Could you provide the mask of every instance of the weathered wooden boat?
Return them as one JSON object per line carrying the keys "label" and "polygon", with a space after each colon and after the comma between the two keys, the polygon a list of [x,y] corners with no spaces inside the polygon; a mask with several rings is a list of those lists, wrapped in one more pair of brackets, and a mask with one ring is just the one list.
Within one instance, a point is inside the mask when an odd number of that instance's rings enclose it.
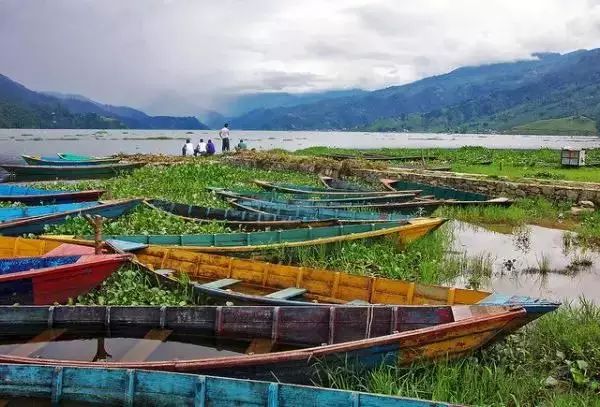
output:
{"label": "weathered wooden boat", "polygon": [[[358,201],[349,203],[345,202],[340,203],[324,201],[302,201],[298,203],[282,201],[269,201],[279,206],[292,208],[296,207],[307,208],[339,209],[349,211],[353,210],[385,212],[391,212],[412,217],[421,217],[430,215],[444,202],[439,200],[425,199],[415,199],[414,201],[404,202],[381,203],[363,202]],[[248,205],[249,202],[268,202],[247,198],[239,200],[242,205]]]}
{"label": "weathered wooden boat", "polygon": [[[497,305],[519,305],[526,308],[528,315],[536,317],[556,309],[559,303],[523,296],[510,296],[476,290],[432,285],[378,277],[353,275],[340,271],[283,265],[254,260],[154,246],[134,250],[138,261],[166,281],[178,282],[179,272],[187,275],[195,293],[240,304],[277,305],[356,305],[375,304],[398,305],[472,305],[476,304]],[[0,237],[0,257],[32,256],[59,252],[65,246],[72,246],[70,254],[81,254],[81,246],[63,244],[59,241],[49,240]],[[129,250],[117,241],[109,241],[107,246]]]}
{"label": "weathered wooden boat", "polygon": [[[225,253],[251,252],[272,249],[318,245],[338,242],[387,236],[393,237],[400,244],[406,244],[422,237],[440,227],[448,219],[436,218],[421,218],[408,221],[347,225],[328,227],[292,229],[286,230],[238,233],[201,234],[191,235],[103,235],[104,239],[118,240],[140,244],[150,244],[176,248],[179,247],[194,251]],[[90,235],[78,239],[74,236],[57,236],[47,235],[43,238],[59,240],[67,243],[86,244],[92,244]]]}
{"label": "weathered wooden boat", "polygon": [[30,217],[42,216],[74,210],[92,207],[100,204],[97,202],[82,202],[80,203],[71,203],[50,205],[30,206],[8,207],[0,207],[0,223]]}
{"label": "weathered wooden boat", "polygon": [[[466,306],[366,307],[118,307],[63,306],[59,307],[16,307],[2,306],[0,310],[0,328],[3,333],[0,348],[0,362],[60,366],[119,368],[174,371],[251,379],[265,379],[298,383],[309,383],[321,366],[346,362],[368,369],[383,365],[404,365],[419,361],[462,356],[485,345],[506,334],[526,312],[522,307]],[[116,344],[106,349],[107,344]]]}
{"label": "weathered wooden boat", "polygon": [[121,159],[117,158],[119,157],[107,156],[102,157],[96,156],[81,155],[70,153],[57,153],[57,156],[61,159],[67,161],[103,161],[108,163],[113,162],[117,162]]}
{"label": "weathered wooden boat", "polygon": [[94,288],[131,258],[131,255],[121,254],[115,255],[82,255],[27,257],[8,259],[0,259],[0,304],[33,304],[40,305],[66,302],[70,298],[74,298]]}
{"label": "weathered wooden boat", "polygon": [[380,181],[388,190],[400,192],[405,188],[412,189],[417,187],[422,190],[424,195],[430,195],[435,197],[435,199],[442,201],[444,205],[470,206],[471,205],[489,205],[510,206],[514,201],[504,197],[495,198],[491,199],[484,194],[458,190],[453,188],[438,186],[415,182],[389,179],[380,179]]}
{"label": "weathered wooden boat", "polygon": [[270,229],[292,229],[306,227],[318,227],[338,225],[344,223],[336,219],[298,218],[290,216],[277,215],[232,209],[227,209],[196,206],[153,199],[151,200],[146,200],[145,204],[155,209],[164,211],[187,220],[202,223],[209,223],[216,222],[227,227],[236,228],[240,228],[251,231]]}
{"label": "weathered wooden boat", "polygon": [[97,160],[93,159],[85,160],[80,160],[76,161],[72,160],[66,160],[59,157],[57,158],[53,157],[37,156],[22,155],[23,160],[27,162],[27,164],[31,165],[50,166],[73,166],[96,165],[101,165],[106,164],[115,163],[119,161],[119,159],[105,159]]}
{"label": "weathered wooden boat", "polygon": [[113,177],[122,173],[132,171],[145,165],[145,163],[114,163],[110,164],[90,165],[61,166],[55,165],[10,165],[6,164],[0,165],[5,171],[14,174],[18,177],[23,177],[42,180],[47,179],[76,179],[99,178]]}
{"label": "weathered wooden boat", "polygon": [[258,180],[252,181],[258,186],[265,190],[269,191],[273,190],[285,193],[297,194],[326,195],[332,196],[337,195],[343,195],[347,197],[352,195],[365,196],[389,194],[389,191],[350,191],[346,190],[342,191],[336,191],[324,188],[321,188],[303,185],[296,185],[275,183]]}
{"label": "weathered wooden boat", "polygon": [[117,406],[210,406],[214,407],[247,406],[265,406],[318,407],[341,406],[366,407],[450,407],[447,403],[324,388],[260,381],[252,381],[228,378],[156,371],[42,366],[38,365],[27,365],[0,364],[0,398],[5,400],[25,398],[29,401],[39,400],[40,405],[49,400],[54,405],[81,403],[86,405]]}
{"label": "weathered wooden boat", "polygon": [[0,224],[0,234],[7,235],[20,235],[30,233],[37,234],[42,233],[47,225],[53,225],[62,223],[69,217],[88,214],[101,216],[105,218],[113,218],[118,217],[128,212],[137,206],[143,200],[139,199],[128,199],[126,200],[117,200],[86,207],[84,205],[75,209],[65,211],[41,216],[36,216],[8,221]]}
{"label": "weathered wooden boat", "polygon": [[336,160],[354,159],[362,159],[372,161],[409,161],[428,160],[432,160],[437,158],[434,156],[419,155],[401,156],[392,156],[380,154],[355,154],[357,155],[349,154],[332,154],[327,156]]}
{"label": "weathered wooden boat", "polygon": [[249,199],[284,203],[294,205],[310,206],[317,205],[332,205],[336,204],[343,205],[358,205],[407,202],[415,199],[421,191],[404,191],[400,193],[365,196],[354,196],[339,198],[335,197],[331,198],[323,195],[316,198],[311,198],[306,195],[294,195],[271,192],[261,193],[247,193],[243,194],[224,190],[217,192],[224,199],[244,200]]}
{"label": "weathered wooden boat", "polygon": [[95,253],[95,248],[87,246],[71,244],[48,240],[34,239],[19,237],[0,236],[0,259],[22,257],[37,257],[47,255],[57,256],[66,255],[90,255]]}
{"label": "weathered wooden boat", "polygon": [[317,207],[310,207],[294,205],[284,205],[272,202],[255,200],[247,200],[243,201],[229,200],[229,204],[241,210],[253,211],[259,213],[269,213],[281,215],[300,217],[314,217],[324,219],[328,219],[335,218],[343,220],[357,220],[371,222],[380,222],[406,220],[412,218],[408,215],[392,213],[381,213],[361,211],[351,211],[336,209]]}
{"label": "weathered wooden boat", "polygon": [[1,184],[0,187],[0,201],[7,202],[5,201],[18,202],[35,205],[38,204],[45,204],[66,203],[92,201],[98,200],[105,191],[101,190],[75,191],[67,191],[47,190],[18,185]]}

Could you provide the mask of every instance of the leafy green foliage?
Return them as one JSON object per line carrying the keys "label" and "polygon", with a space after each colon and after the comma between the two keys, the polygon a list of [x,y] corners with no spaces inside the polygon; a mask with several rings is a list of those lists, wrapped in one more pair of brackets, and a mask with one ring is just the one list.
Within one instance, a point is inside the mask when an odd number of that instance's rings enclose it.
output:
{"label": "leafy green foliage", "polygon": [[132,306],[141,305],[164,305],[181,306],[193,304],[193,300],[192,293],[188,284],[185,280],[175,287],[166,287],[161,285],[157,278],[139,270],[125,267],[115,273],[101,284],[101,286],[86,294],[78,297],[76,303],[82,305],[128,305]]}

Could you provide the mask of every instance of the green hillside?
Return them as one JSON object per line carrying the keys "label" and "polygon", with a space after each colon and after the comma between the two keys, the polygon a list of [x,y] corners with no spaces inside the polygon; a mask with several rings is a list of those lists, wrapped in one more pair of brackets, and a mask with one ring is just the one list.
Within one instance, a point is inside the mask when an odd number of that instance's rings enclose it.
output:
{"label": "green hillside", "polygon": [[524,134],[548,134],[571,135],[597,135],[597,130],[595,121],[584,116],[571,116],[568,117],[553,119],[540,120],[513,127],[510,131],[511,133]]}

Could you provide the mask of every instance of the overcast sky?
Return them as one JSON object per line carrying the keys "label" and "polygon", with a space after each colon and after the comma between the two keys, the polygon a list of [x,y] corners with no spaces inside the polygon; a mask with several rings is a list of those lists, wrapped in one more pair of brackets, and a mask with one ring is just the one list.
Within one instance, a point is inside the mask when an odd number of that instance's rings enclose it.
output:
{"label": "overcast sky", "polygon": [[459,66],[522,59],[537,51],[566,51],[600,46],[600,0],[425,0],[415,1],[381,0],[70,0],[0,0],[0,72],[34,89],[78,93],[107,103],[145,106],[162,96],[179,96],[210,104],[209,96],[235,92],[266,91],[303,91],[357,87],[371,89],[409,82],[423,77],[446,72]]}

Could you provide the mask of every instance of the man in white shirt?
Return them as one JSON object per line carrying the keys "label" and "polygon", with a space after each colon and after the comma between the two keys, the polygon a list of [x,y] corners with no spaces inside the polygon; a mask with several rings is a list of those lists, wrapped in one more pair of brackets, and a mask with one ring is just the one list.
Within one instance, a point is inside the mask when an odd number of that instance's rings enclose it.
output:
{"label": "man in white shirt", "polygon": [[200,141],[197,145],[195,152],[195,155],[198,155],[203,156],[207,154],[207,143],[202,139],[200,139]]}
{"label": "man in white shirt", "polygon": [[192,156],[194,153],[194,148],[192,142],[191,144],[191,139],[187,139],[182,149],[182,155],[185,156]]}
{"label": "man in white shirt", "polygon": [[225,123],[223,128],[219,131],[219,136],[222,141],[222,152],[229,151],[230,151],[229,135],[230,133],[228,126],[228,123]]}

